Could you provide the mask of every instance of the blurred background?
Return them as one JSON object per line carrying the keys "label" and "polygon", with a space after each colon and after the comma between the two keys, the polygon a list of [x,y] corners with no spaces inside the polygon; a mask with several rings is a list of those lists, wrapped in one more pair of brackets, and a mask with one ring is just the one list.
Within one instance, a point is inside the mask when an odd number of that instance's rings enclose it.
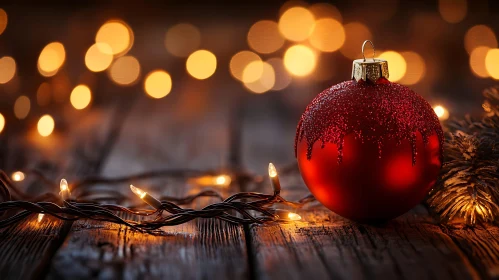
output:
{"label": "blurred background", "polygon": [[[483,0],[473,1],[461,0],[417,1],[386,0],[382,1],[66,1],[1,1],[0,9],[0,140],[15,135],[32,143],[60,143],[51,139],[82,120],[83,116],[105,111],[114,106],[131,106],[138,102],[146,102],[149,107],[164,111],[165,115],[174,113],[183,121],[202,122],[220,114],[229,116],[235,111],[246,112],[245,116],[255,128],[251,133],[259,133],[257,126],[272,119],[278,119],[276,126],[285,127],[285,159],[291,159],[294,131],[298,118],[312,98],[329,86],[350,79],[352,59],[362,58],[361,45],[367,39],[374,41],[377,56],[388,60],[391,81],[409,86],[432,104],[441,119],[483,112],[481,92],[486,88],[495,85],[499,77],[499,52],[497,35],[499,31],[499,2]],[[282,137],[267,130],[262,129],[260,137]],[[217,127],[213,126],[202,135],[216,137]],[[94,122],[102,122],[106,115],[95,114]],[[229,140],[221,140],[223,146]]]}

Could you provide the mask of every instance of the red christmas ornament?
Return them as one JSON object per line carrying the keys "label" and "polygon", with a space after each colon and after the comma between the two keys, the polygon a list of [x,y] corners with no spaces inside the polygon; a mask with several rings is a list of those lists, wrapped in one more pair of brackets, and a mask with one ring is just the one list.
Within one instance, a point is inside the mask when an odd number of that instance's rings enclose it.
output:
{"label": "red christmas ornament", "polygon": [[354,61],[353,79],[333,86],[320,93],[308,106],[302,116],[297,128],[295,143],[295,150],[301,174],[306,184],[317,200],[334,212],[349,219],[361,222],[377,222],[392,219],[408,211],[422,201],[434,184],[441,167],[442,159],[443,132],[439,121],[431,106],[421,97],[405,86],[388,81],[388,69],[386,60],[364,58]]}

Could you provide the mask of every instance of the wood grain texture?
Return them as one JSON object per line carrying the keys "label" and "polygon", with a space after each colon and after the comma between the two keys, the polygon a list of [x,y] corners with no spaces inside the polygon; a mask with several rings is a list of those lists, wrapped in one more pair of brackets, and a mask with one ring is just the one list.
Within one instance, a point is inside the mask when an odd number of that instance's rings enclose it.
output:
{"label": "wood grain texture", "polygon": [[[68,238],[54,258],[49,275],[50,279],[70,278],[179,279],[242,279],[248,271],[243,228],[215,220],[197,220],[178,226],[162,228],[167,232],[167,236],[153,236],[135,232],[126,227],[99,222],[83,220],[74,223]],[[212,115],[203,122],[181,119],[177,119],[180,112],[171,104],[152,101],[148,99],[142,101],[131,115],[124,127],[123,134],[104,169],[103,175],[112,177],[148,170],[156,170],[166,168],[220,168],[220,157],[227,158],[227,115],[222,112],[218,115]],[[181,196],[207,189],[189,184],[186,180],[160,178],[133,183],[156,196],[165,195]],[[101,188],[120,188],[136,202],[139,201],[130,191],[126,183],[113,186],[97,186]],[[204,199],[195,202],[191,207],[198,208],[215,200]]]}
{"label": "wood grain texture", "polygon": [[474,228],[460,226],[444,225],[441,226],[442,230],[452,238],[470,260],[471,263],[477,267],[482,277],[487,278],[495,279],[499,278],[499,228],[496,226],[487,224],[485,225],[479,225]]}
{"label": "wood grain texture", "polygon": [[[24,165],[45,170],[47,175],[53,178],[59,178],[63,175],[68,178],[74,178],[78,176],[93,174],[96,170],[96,164],[100,161],[93,155],[100,155],[99,150],[106,149],[113,144],[108,141],[112,136],[107,133],[111,131],[115,133],[121,122],[114,122],[111,113],[104,115],[98,112],[88,114],[88,118],[82,119],[79,124],[70,129],[65,136],[71,145],[63,145],[55,138],[62,135],[55,135],[52,141],[56,142],[59,150],[53,153],[54,157],[47,161],[43,154],[52,152],[44,146],[33,145],[29,147],[17,145],[21,148],[16,154],[28,153],[27,158],[32,159]],[[39,225],[36,220],[38,215],[33,215],[24,221],[16,225],[0,230],[0,272],[3,279],[15,279],[38,278],[46,274],[49,265],[53,256],[64,240],[70,227],[70,223],[57,220],[46,216]],[[38,181],[34,180],[28,175],[26,181],[29,193],[33,194],[56,190],[52,190]],[[90,144],[93,146],[92,153],[88,153],[86,146]],[[50,137],[40,141],[50,141]],[[47,146],[52,149],[52,143],[46,142],[51,145]],[[103,116],[106,121],[102,121]]]}

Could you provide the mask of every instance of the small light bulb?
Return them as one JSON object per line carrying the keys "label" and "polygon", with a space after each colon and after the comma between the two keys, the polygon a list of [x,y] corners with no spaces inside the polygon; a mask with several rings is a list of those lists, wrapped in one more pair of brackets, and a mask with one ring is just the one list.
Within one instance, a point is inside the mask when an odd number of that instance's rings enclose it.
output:
{"label": "small light bulb", "polygon": [[288,219],[292,221],[297,221],[301,220],[301,216],[296,213],[291,212],[289,213],[288,214]]}
{"label": "small light bulb", "polygon": [[44,217],[44,214],[43,213],[39,213],[37,218],[37,222],[40,223]]}
{"label": "small light bulb", "polygon": [[23,181],[25,179],[25,175],[24,173],[20,171],[17,171],[13,173],[11,177],[13,181],[20,182],[18,181]]}
{"label": "small light bulb", "polygon": [[61,179],[60,184],[60,194],[63,200],[68,200],[71,194],[69,189],[68,182],[67,183],[66,179]]}
{"label": "small light bulb", "polygon": [[274,165],[272,164],[274,163],[269,163],[268,172],[270,177],[272,177],[272,178],[277,176],[277,171]]}
{"label": "small light bulb", "polygon": [[65,191],[69,191],[69,189],[68,184],[66,179],[61,179],[60,184],[60,188],[61,192]]}
{"label": "small light bulb", "polygon": [[147,194],[147,192],[143,191],[143,190],[132,185],[130,185],[130,187],[131,191],[141,198],[142,200]]}

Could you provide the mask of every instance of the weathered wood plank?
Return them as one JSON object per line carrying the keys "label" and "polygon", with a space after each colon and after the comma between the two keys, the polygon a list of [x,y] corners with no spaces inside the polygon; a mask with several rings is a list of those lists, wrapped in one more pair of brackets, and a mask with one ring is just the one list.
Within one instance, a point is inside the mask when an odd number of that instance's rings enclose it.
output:
{"label": "weathered wood plank", "polygon": [[[64,134],[54,135],[53,141],[65,141],[64,144],[72,143],[72,145],[57,145],[58,152],[43,150],[45,146],[40,147],[35,145],[21,147],[15,152],[11,151],[10,155],[20,155],[24,154],[29,161],[23,167],[37,167],[47,171],[47,175],[55,180],[63,175],[72,178],[83,175],[94,174],[96,163],[105,158],[96,159],[95,155],[99,155],[99,152],[112,146],[112,141],[107,141],[114,136],[107,133],[111,131],[116,132],[120,124],[120,120],[123,116],[119,113],[117,118],[111,118],[112,110],[106,113],[94,111],[75,125]],[[70,227],[70,223],[57,220],[46,216],[39,225],[36,220],[38,215],[32,215],[22,223],[0,230],[0,271],[3,279],[16,279],[37,278],[45,275],[53,256],[64,240]],[[51,191],[59,191],[49,189],[45,185],[27,176],[28,190],[31,194],[41,193]],[[48,159],[44,156],[48,152],[55,156]],[[51,137],[42,141],[50,141]],[[91,144],[91,150],[87,149]]]}
{"label": "weathered wood plank", "polygon": [[496,226],[488,224],[484,225],[479,225],[474,228],[460,226],[444,225],[441,226],[444,232],[450,236],[468,257],[473,264],[480,269],[483,277],[494,279],[499,278],[499,228]]}
{"label": "weathered wood plank", "polygon": [[[256,263],[256,274],[263,279],[299,279],[305,277],[314,277],[314,279],[425,279],[429,278],[442,279],[475,279],[480,275],[449,236],[442,231],[439,225],[432,220],[424,208],[420,206],[403,216],[386,224],[377,226],[361,225],[342,218],[320,206],[315,209],[297,212],[304,218],[301,222],[268,226],[255,226],[251,228],[251,243],[254,247]],[[286,195],[291,198],[297,190],[292,190]]]}
{"label": "weathered wood plank", "polygon": [[[55,257],[48,278],[90,278],[161,279],[240,279],[248,272],[243,228],[216,220],[198,220],[181,225],[162,229],[168,232],[168,236],[153,236],[132,231],[128,227],[83,220],[74,223],[68,238]],[[211,112],[200,121],[196,118],[186,118],[186,114],[199,114],[179,105],[173,100],[158,100],[142,99],[124,126],[122,137],[114,150],[102,174],[109,177],[129,174],[149,170],[155,170],[167,168],[219,168],[227,157],[228,145],[228,114],[222,110]],[[187,184],[185,180],[159,178],[134,183],[154,195],[169,195],[180,196],[206,189]],[[121,188],[126,195],[132,196],[127,183],[108,187]],[[187,206],[198,208],[209,203],[213,199],[206,199]],[[213,104],[206,104],[202,106],[217,106]],[[232,190],[218,190],[227,193]]]}
{"label": "weathered wood plank", "polygon": [[[267,226],[252,226],[248,234],[250,247],[248,249],[256,278],[261,279],[400,279],[471,279],[484,276],[480,269],[453,240],[430,216],[424,207],[420,206],[405,215],[383,225],[373,226],[358,224],[344,219],[321,206],[298,213],[303,217],[303,221]],[[261,135],[257,138],[245,137],[245,156],[243,164],[263,174],[269,161],[276,163],[278,168],[284,163],[293,162],[293,139],[296,122],[292,112],[287,115],[277,112],[277,105],[258,108],[259,115],[267,117],[259,120],[250,115],[245,119],[245,135]],[[285,197],[297,199],[303,197],[308,192],[298,173],[281,177]],[[256,147],[265,153],[252,153]],[[270,186],[265,186],[265,191],[270,192]],[[256,111],[250,107],[245,112]]]}

